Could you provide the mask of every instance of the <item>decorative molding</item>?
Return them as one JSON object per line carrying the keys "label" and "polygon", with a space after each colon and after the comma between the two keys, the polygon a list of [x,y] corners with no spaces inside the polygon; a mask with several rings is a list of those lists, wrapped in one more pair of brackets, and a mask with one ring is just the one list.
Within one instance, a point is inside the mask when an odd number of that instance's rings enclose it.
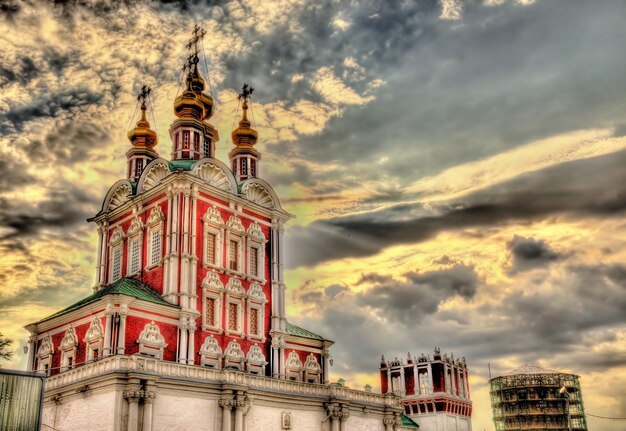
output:
{"label": "decorative molding", "polygon": [[206,223],[213,224],[219,226],[223,226],[224,222],[219,211],[214,204],[213,206],[208,209],[202,219],[203,222]]}
{"label": "decorative molding", "polygon": [[42,357],[52,355],[54,351],[54,347],[52,339],[49,333],[48,335],[47,333],[46,337],[41,340],[41,343],[38,350],[37,351],[37,356],[41,358]]}
{"label": "decorative molding", "polygon": [[229,343],[224,353],[224,369],[234,369],[243,370],[244,355],[240,345],[236,340],[229,341]]}
{"label": "decorative molding", "polygon": [[142,223],[140,218],[138,217],[134,217],[128,229],[127,235],[130,237],[135,235],[139,233],[143,230],[143,223]]}
{"label": "decorative molding", "polygon": [[151,226],[155,225],[162,222],[165,218],[163,214],[162,210],[160,206],[155,206],[151,212],[151,213],[147,220],[146,225]]}
{"label": "decorative molding", "polygon": [[245,230],[241,221],[240,218],[235,215],[231,215],[228,221],[227,226],[228,229],[241,233],[245,233]]}
{"label": "decorative molding", "polygon": [[223,357],[221,348],[217,340],[212,334],[206,337],[199,351],[201,365],[210,367],[218,369],[221,369],[221,362]]}
{"label": "decorative molding", "polygon": [[263,291],[261,286],[255,283],[251,283],[249,288],[248,293],[249,300],[252,301],[259,302],[265,304],[267,301],[265,293]]}
{"label": "decorative molding", "polygon": [[231,277],[228,282],[226,287],[226,291],[231,295],[236,295],[245,297],[246,293],[241,283],[241,280],[235,277]]}
{"label": "decorative molding", "polygon": [[124,236],[125,238],[124,232],[120,225],[118,226],[113,229],[113,231],[109,241],[109,245],[110,247],[114,247],[124,240]]}
{"label": "decorative molding", "polygon": [[123,183],[115,189],[110,198],[108,206],[105,210],[108,211],[115,209],[123,204],[129,199],[132,194],[132,190],[131,186],[127,183]]}
{"label": "decorative molding", "polygon": [[166,163],[160,162],[149,167],[144,173],[141,180],[143,186],[141,192],[149,190],[159,184],[163,178],[167,177],[170,173],[169,168]]}
{"label": "decorative molding", "polygon": [[246,365],[247,371],[253,374],[264,375],[265,373],[265,368],[268,363],[262,350],[259,346],[255,343],[250,349],[246,358]]}
{"label": "decorative molding", "polygon": [[224,292],[224,286],[217,272],[213,271],[208,271],[206,275],[201,284],[202,288],[211,290],[219,292]]}
{"label": "decorative molding", "polygon": [[251,236],[259,239],[260,241],[265,242],[266,238],[262,231],[262,230],[259,224],[255,222],[252,222],[249,226],[247,232],[247,234]]}
{"label": "decorative molding", "polygon": [[194,169],[194,173],[200,178],[210,185],[222,190],[229,192],[232,192],[233,186],[230,179],[220,166],[213,163],[203,163]]}
{"label": "decorative molding", "polygon": [[65,335],[60,345],[59,350],[65,351],[75,349],[78,345],[78,339],[74,327],[70,326],[66,331]]}
{"label": "decorative molding", "polygon": [[162,359],[164,349],[167,345],[165,342],[164,336],[160,333],[160,329],[153,320],[152,322],[146,325],[136,341],[139,346],[139,353],[155,357],[159,359]]}
{"label": "decorative molding", "polygon": [[244,188],[244,193],[247,199],[252,202],[264,207],[269,208],[275,208],[277,207],[271,194],[265,187],[260,184],[254,182],[249,184]]}

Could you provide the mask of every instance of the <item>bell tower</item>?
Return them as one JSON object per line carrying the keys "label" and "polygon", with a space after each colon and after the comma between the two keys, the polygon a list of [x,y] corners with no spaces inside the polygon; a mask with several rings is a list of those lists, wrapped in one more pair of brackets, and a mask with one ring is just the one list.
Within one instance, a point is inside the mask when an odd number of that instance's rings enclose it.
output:
{"label": "bell tower", "polygon": [[219,139],[217,131],[208,121],[213,113],[213,98],[204,92],[206,84],[198,69],[199,57],[198,44],[205,35],[205,31],[196,26],[194,29],[193,36],[187,44],[189,55],[183,69],[183,73],[186,73],[185,90],[174,100],[174,111],[177,118],[172,124],[169,131],[173,143],[172,160],[188,159],[215,158],[215,143]]}
{"label": "bell tower", "polygon": [[244,83],[242,90],[238,97],[243,101],[243,115],[238,128],[231,133],[232,141],[235,146],[229,153],[229,158],[231,165],[231,169],[236,178],[241,181],[250,178],[257,177],[259,172],[259,164],[260,154],[254,147],[258,139],[258,134],[256,130],[251,128],[251,124],[247,117],[248,105],[248,100],[255,89]]}
{"label": "bell tower", "polygon": [[146,118],[146,101],[151,91],[152,90],[144,84],[137,98],[141,103],[141,118],[137,123],[135,128],[128,133],[128,137],[133,147],[126,153],[127,159],[127,176],[130,181],[138,181],[144,168],[153,160],[159,157],[158,153],[154,149],[158,142],[156,132],[150,128],[150,124]]}

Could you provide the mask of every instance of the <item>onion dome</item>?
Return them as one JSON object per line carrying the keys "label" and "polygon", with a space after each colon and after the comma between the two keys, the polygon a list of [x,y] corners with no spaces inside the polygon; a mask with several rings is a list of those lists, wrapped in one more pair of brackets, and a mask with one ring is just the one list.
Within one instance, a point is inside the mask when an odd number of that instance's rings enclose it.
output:
{"label": "onion dome", "polygon": [[193,65],[193,71],[190,73],[191,77],[191,89],[195,92],[198,97],[204,108],[203,114],[201,118],[203,120],[207,120],[212,116],[213,112],[213,106],[214,102],[211,96],[203,92],[206,87],[206,84],[204,79],[200,74],[197,67],[198,59],[195,55],[192,60]]}
{"label": "onion dome", "polygon": [[188,118],[199,119],[203,118],[205,109],[204,103],[199,96],[199,94],[192,89],[193,78],[191,74],[189,74],[186,81],[186,88],[184,92],[175,99],[174,106],[174,110],[177,117],[182,118]]}
{"label": "onion dome", "polygon": [[239,127],[232,131],[231,135],[233,144],[237,147],[230,152],[240,152],[243,150],[248,150],[249,152],[258,153],[253,147],[256,143],[258,139],[258,133],[255,129],[251,128],[251,123],[248,119],[247,116],[248,105],[247,100],[244,100],[243,107],[243,117],[239,123]]}
{"label": "onion dome", "polygon": [[156,132],[150,128],[150,124],[146,118],[146,106],[145,99],[142,103],[141,108],[142,113],[140,119],[137,123],[135,128],[130,131],[127,135],[134,148],[140,148],[153,149],[153,147],[157,145],[158,141]]}

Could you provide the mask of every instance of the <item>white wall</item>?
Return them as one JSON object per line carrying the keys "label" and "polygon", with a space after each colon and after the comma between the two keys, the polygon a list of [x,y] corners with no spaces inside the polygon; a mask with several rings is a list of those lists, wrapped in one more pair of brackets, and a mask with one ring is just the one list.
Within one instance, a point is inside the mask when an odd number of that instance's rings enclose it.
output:
{"label": "white wall", "polygon": [[115,391],[111,390],[111,392],[78,394],[60,399],[60,404],[50,401],[44,403],[42,424],[48,426],[42,426],[41,430],[46,431],[54,428],[65,431],[81,431],[85,430],[96,431],[113,431],[115,427],[114,419],[115,415],[116,395]]}
{"label": "white wall", "polygon": [[264,405],[259,405],[253,404],[247,416],[247,430],[250,431],[282,431],[281,421],[283,411],[291,412],[291,429],[299,431],[323,431],[322,421],[326,416],[322,408],[311,410],[298,409],[291,406],[285,406],[285,408],[280,408]]}
{"label": "white wall", "polygon": [[154,400],[153,413],[153,431],[186,431],[190,430],[205,431],[211,431],[220,429],[221,419],[221,409],[215,400],[186,397],[184,391],[178,391],[174,395],[159,393]]}

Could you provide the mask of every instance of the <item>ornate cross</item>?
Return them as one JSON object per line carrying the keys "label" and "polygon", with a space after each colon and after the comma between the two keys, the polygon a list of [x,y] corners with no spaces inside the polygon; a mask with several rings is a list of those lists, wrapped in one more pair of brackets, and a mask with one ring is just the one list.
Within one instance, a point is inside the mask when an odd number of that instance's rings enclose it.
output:
{"label": "ornate cross", "polygon": [[246,83],[245,82],[242,88],[242,92],[237,96],[239,100],[243,99],[247,101],[255,89]]}
{"label": "ornate cross", "polygon": [[151,90],[151,88],[146,85],[143,85],[141,89],[141,91],[138,95],[137,99],[142,102],[142,104],[143,106],[146,102],[147,98],[150,94]]}
{"label": "ornate cross", "polygon": [[198,52],[198,42],[203,39],[206,33],[205,30],[195,25],[193,32],[193,36],[192,37],[187,44],[186,47],[191,50],[193,47],[192,54],[193,56],[197,56]]}

